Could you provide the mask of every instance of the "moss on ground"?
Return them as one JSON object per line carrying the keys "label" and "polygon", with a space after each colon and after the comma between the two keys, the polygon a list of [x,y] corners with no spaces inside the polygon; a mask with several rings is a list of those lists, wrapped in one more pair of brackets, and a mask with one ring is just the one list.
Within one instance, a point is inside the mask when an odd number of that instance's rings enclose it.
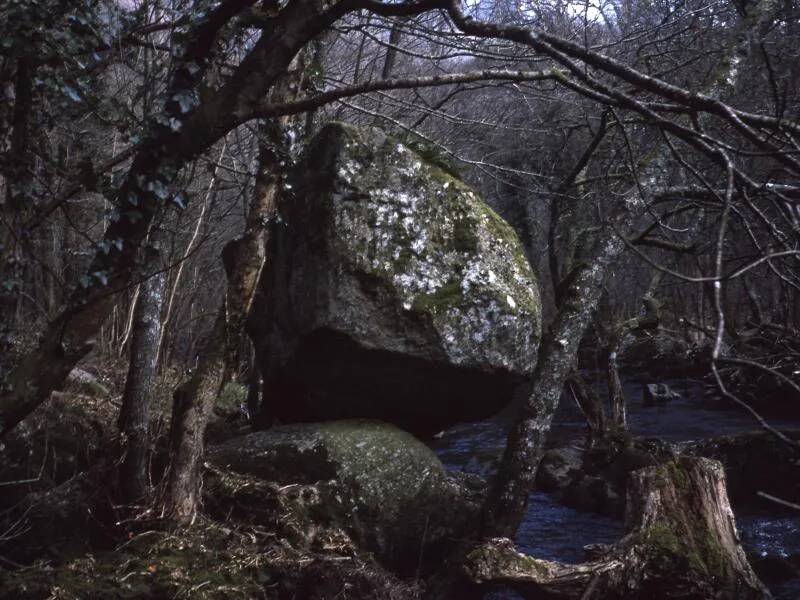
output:
{"label": "moss on ground", "polygon": [[266,556],[259,551],[254,538],[212,522],[201,522],[178,535],[158,530],[139,533],[112,552],[90,554],[56,566],[40,564],[29,568],[7,573],[0,584],[0,598],[39,598],[78,599],[187,598],[210,599],[263,597],[265,586],[271,579]]}

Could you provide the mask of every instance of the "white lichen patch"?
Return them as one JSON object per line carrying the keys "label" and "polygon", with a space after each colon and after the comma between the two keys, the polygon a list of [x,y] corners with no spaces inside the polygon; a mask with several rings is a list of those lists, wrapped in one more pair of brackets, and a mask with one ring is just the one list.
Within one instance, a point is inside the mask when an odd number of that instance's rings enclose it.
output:
{"label": "white lichen patch", "polygon": [[343,145],[336,161],[337,193],[331,196],[338,253],[347,264],[342,267],[349,272],[363,272],[384,282],[394,292],[399,310],[427,314],[444,352],[453,364],[531,372],[540,335],[540,305],[537,284],[513,230],[484,204],[473,191],[457,179],[423,160],[417,153],[386,137],[377,149],[369,132],[355,134],[345,150]]}

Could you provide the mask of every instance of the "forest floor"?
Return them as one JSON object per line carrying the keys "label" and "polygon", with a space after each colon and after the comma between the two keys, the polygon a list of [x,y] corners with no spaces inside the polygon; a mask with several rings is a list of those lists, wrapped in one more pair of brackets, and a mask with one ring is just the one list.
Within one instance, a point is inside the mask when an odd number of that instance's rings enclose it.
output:
{"label": "forest floor", "polygon": [[[175,529],[163,523],[153,505],[132,507],[119,504],[113,459],[118,455],[119,443],[115,426],[124,373],[122,364],[84,366],[96,382],[74,382],[29,419],[19,435],[8,440],[4,452],[10,458],[0,470],[0,510],[0,599],[211,598],[384,598],[420,598],[425,585],[415,577],[399,578],[351,540],[344,523],[319,518],[319,506],[332,491],[319,485],[279,485],[204,466],[203,509],[190,527]],[[485,466],[503,442],[502,428],[490,421],[455,429],[436,444],[444,462],[460,469]],[[686,401],[645,413],[635,404],[632,421],[651,435],[661,428],[672,439],[670,427],[682,429],[691,422],[695,434],[703,427],[732,433],[745,427],[734,413],[692,409]],[[581,528],[606,523],[603,517],[571,511],[571,522],[545,523],[548,529],[582,546],[587,539]],[[164,380],[156,391],[155,430],[166,434],[170,391],[177,380]],[[524,540],[518,542],[539,557],[558,544],[526,521],[520,531],[539,540],[533,546]],[[565,512],[550,500],[543,505],[539,493],[531,506],[539,522]],[[578,431],[576,416],[568,409],[556,428]],[[580,548],[557,548],[550,558],[560,560],[580,553]],[[215,424],[217,435],[228,435],[231,424],[220,418]],[[609,537],[619,532],[609,520]],[[762,521],[747,522],[754,531]]]}

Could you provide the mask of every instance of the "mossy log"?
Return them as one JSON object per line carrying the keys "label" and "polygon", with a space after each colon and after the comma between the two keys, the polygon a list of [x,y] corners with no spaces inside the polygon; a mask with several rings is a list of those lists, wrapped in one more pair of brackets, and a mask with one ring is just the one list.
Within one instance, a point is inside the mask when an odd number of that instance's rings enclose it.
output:
{"label": "mossy log", "polygon": [[770,598],[770,594],[754,573],[741,546],[727,494],[723,467],[719,462],[703,458],[682,457],[662,465],[632,472],[628,490],[626,521],[627,534],[615,544],[585,563],[572,565],[542,560],[518,553],[510,540],[503,538],[490,540],[469,554],[465,563],[466,574],[473,583],[500,583],[510,585],[526,598],[603,599],[619,598],[742,599]]}

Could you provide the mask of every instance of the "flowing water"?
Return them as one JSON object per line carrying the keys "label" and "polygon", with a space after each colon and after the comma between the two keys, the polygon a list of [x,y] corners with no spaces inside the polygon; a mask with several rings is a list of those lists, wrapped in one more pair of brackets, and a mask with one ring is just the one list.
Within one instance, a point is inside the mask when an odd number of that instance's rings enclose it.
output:
{"label": "flowing water", "polygon": [[[703,391],[698,384],[682,383],[671,386],[683,396],[664,405],[645,407],[641,401],[642,385],[628,380],[624,385],[628,406],[629,428],[634,435],[674,441],[688,441],[757,429],[752,418],[740,411],[710,407],[700,399]],[[534,492],[530,498],[528,509],[515,540],[520,551],[542,558],[571,563],[581,562],[584,557],[583,546],[595,543],[614,543],[623,532],[622,523],[617,520],[568,508],[555,503],[549,494]],[[491,471],[505,444],[505,421],[499,418],[476,423],[459,425],[443,433],[432,445],[448,469],[472,472],[486,477]],[[758,506],[734,507],[743,544],[751,556],[787,558],[800,555],[800,516],[796,512],[784,512],[767,503]],[[576,407],[567,404],[560,407],[550,436],[556,445],[562,445],[572,440],[579,440],[585,431],[585,422]],[[781,600],[800,600],[800,578],[772,585],[772,593]],[[493,600],[518,598],[514,593],[505,589],[499,589],[486,595]],[[800,422],[778,421],[770,422],[777,427],[799,428]]]}

